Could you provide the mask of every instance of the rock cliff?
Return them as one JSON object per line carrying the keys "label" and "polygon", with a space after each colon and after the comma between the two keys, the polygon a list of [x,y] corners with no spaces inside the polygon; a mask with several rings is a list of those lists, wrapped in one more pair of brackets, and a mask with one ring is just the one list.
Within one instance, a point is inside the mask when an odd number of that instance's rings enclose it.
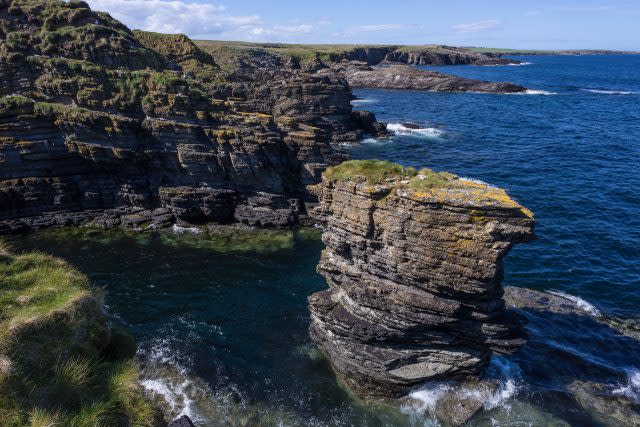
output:
{"label": "rock cliff", "polygon": [[253,55],[235,69],[222,68],[211,55],[201,50],[185,36],[132,32],[107,14],[91,11],[85,2],[14,0],[0,2],[0,131],[0,232],[16,231],[32,227],[77,224],[91,220],[102,226],[135,226],[162,225],[177,219],[189,221],[239,221],[254,225],[282,226],[295,224],[305,217],[305,203],[313,199],[305,186],[320,180],[320,171],[346,157],[335,149],[335,142],[360,140],[364,132],[383,131],[371,113],[351,111],[352,91],[343,77],[327,69],[317,74],[288,67],[272,54]]}
{"label": "rock cliff", "polygon": [[514,201],[502,190],[445,173],[435,173],[429,170],[417,171],[382,161],[351,161],[326,170],[322,184],[316,187],[321,202],[312,215],[327,226],[322,238],[325,246],[317,271],[326,278],[329,288],[309,297],[311,320],[310,333],[315,342],[327,355],[336,370],[353,390],[367,395],[398,396],[428,380],[477,378],[488,364],[492,352],[511,353],[526,341],[520,318],[506,309],[502,296],[503,257],[514,244],[532,239],[534,222],[531,212]]}

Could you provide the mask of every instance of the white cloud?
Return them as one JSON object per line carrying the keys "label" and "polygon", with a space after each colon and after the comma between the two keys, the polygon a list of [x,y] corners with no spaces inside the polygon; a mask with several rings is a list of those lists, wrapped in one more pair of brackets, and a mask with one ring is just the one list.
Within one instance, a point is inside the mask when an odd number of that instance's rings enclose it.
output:
{"label": "white cloud", "polygon": [[451,26],[453,29],[460,33],[479,33],[491,31],[496,29],[501,28],[502,24],[499,20],[485,20],[471,23],[459,24]]}
{"label": "white cloud", "polygon": [[223,6],[201,2],[189,3],[182,0],[87,0],[92,9],[98,11],[105,11],[131,28],[167,33],[183,33],[192,35],[207,34],[215,35],[239,29],[248,29],[258,24],[262,21],[259,16],[252,15],[248,16],[236,16],[228,14]]}
{"label": "white cloud", "polygon": [[408,25],[398,24],[381,24],[377,25],[365,25],[354,28],[355,31],[364,32],[379,31],[400,30],[408,28]]}

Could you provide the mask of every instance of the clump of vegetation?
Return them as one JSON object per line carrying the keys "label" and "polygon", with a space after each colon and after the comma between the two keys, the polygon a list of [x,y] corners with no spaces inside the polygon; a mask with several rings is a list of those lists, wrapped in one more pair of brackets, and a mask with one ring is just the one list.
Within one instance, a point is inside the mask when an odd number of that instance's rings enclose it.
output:
{"label": "clump of vegetation", "polygon": [[0,98],[0,110],[10,111],[15,110],[20,110],[32,107],[34,102],[29,98],[22,95],[11,95]]}
{"label": "clump of vegetation", "polygon": [[453,174],[445,172],[435,172],[431,169],[425,168],[418,171],[414,168],[410,167],[404,167],[400,165],[389,161],[373,160],[352,160],[343,163],[337,166],[328,168],[324,173],[324,177],[330,180],[339,181],[353,181],[360,180],[370,184],[379,184],[387,182],[416,190],[422,190],[430,188],[436,188],[447,187],[456,185],[458,181],[458,177]]}
{"label": "clump of vegetation", "polygon": [[344,162],[337,166],[329,167],[324,173],[324,177],[330,180],[339,181],[346,181],[363,180],[370,184],[378,184],[384,181],[408,178],[412,178],[416,176],[418,172],[413,168],[407,168],[389,161],[375,160],[353,160]]}
{"label": "clump of vegetation", "polygon": [[[100,291],[92,287],[85,276],[62,260],[39,253],[12,255],[0,250],[0,419],[5,427],[40,426],[90,426],[113,425],[154,426],[164,424],[158,410],[145,397],[138,383],[139,369],[132,356],[131,341],[118,332],[112,335],[102,312]],[[118,344],[127,348],[119,352]]]}
{"label": "clump of vegetation", "polygon": [[[9,3],[8,13],[14,19],[6,20],[1,31],[6,34],[5,49],[9,51],[72,58],[79,60],[88,60],[111,68],[125,66],[136,68],[157,68],[166,65],[160,55],[139,45],[128,28],[105,13],[92,12],[85,1],[41,0],[14,0]],[[26,25],[37,26],[38,31],[24,31]]]}

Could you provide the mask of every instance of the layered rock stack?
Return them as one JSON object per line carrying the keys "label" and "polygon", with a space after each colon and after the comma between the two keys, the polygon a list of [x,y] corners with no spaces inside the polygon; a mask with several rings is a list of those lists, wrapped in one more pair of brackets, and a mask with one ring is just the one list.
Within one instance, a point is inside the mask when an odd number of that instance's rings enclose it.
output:
{"label": "layered rock stack", "polygon": [[502,296],[503,258],[513,245],[533,239],[533,214],[510,198],[503,190],[481,183],[427,170],[418,171],[381,161],[351,161],[327,170],[322,183],[316,187],[321,202],[312,215],[327,226],[322,238],[326,245],[317,270],[326,278],[330,288],[309,296],[311,319],[310,333],[317,345],[327,354],[335,369],[352,389],[365,395],[400,396],[413,387],[430,380],[477,378],[488,364],[492,352],[509,353],[516,351],[526,340],[520,317],[506,310]]}

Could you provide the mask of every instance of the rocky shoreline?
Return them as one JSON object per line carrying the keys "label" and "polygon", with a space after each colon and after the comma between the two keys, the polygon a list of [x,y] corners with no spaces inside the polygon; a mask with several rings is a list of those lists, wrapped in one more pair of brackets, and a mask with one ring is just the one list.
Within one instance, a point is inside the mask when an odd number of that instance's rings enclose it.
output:
{"label": "rocky shoreline", "polygon": [[422,70],[408,65],[400,65],[392,63],[388,63],[383,66],[371,67],[364,63],[350,62],[335,67],[345,76],[351,87],[408,90],[419,90],[443,92],[470,92],[503,94],[508,93],[525,93],[527,88],[512,83],[490,82],[449,75],[433,71]]}
{"label": "rocky shoreline", "polygon": [[[306,214],[306,203],[315,202],[305,186],[319,181],[322,170],[347,158],[335,147],[339,141],[358,141],[366,133],[384,133],[384,128],[370,113],[351,110],[352,90],[342,76],[328,69],[318,74],[283,66],[275,56],[253,56],[233,70],[223,70],[210,55],[200,50],[188,38],[138,32],[134,33],[105,14],[91,11],[85,2],[48,1],[41,7],[33,7],[32,2],[16,0],[0,7],[6,39],[1,42],[0,76],[9,83],[0,88],[0,227],[4,233],[42,227],[95,222],[108,227],[149,222],[162,225],[170,218],[192,222],[236,222],[265,226],[290,226],[299,223]],[[68,39],[49,46],[46,31],[40,31],[46,20],[50,33],[65,34]],[[109,41],[90,49],[82,42],[86,37]],[[9,43],[14,34],[22,34],[27,44]]]}

